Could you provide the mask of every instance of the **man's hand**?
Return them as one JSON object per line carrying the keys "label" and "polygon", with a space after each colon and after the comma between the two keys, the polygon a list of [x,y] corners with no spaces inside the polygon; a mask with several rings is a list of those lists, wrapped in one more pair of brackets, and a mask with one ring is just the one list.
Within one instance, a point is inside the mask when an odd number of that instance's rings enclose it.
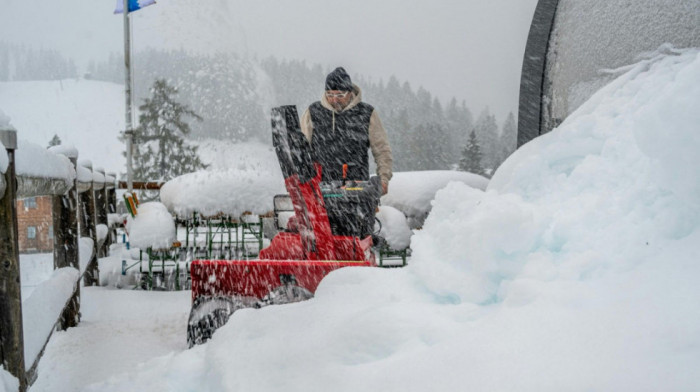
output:
{"label": "man's hand", "polygon": [[382,195],[386,195],[388,191],[388,183],[384,182],[382,182]]}

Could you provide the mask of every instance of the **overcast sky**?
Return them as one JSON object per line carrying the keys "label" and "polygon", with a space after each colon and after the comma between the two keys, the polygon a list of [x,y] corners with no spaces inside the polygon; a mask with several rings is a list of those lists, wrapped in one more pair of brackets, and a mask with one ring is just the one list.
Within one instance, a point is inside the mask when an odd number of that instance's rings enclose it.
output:
{"label": "overcast sky", "polygon": [[[477,112],[487,105],[501,122],[509,111],[517,112],[520,71],[527,34],[537,0],[357,0],[353,1],[307,0],[158,0],[157,4],[136,12],[133,21],[135,50],[149,46],[207,52],[226,49],[261,57],[273,54],[280,58],[301,59],[331,67],[342,65],[352,74],[358,73],[378,79],[395,75],[402,80],[408,80],[414,88],[423,86],[445,102],[453,96],[466,100],[468,106]],[[56,49],[73,58],[83,67],[92,59],[103,60],[111,52],[123,52],[123,18],[112,14],[117,0],[1,0],[4,9],[0,16],[0,40],[39,48]],[[136,57],[134,66],[143,66]]]}

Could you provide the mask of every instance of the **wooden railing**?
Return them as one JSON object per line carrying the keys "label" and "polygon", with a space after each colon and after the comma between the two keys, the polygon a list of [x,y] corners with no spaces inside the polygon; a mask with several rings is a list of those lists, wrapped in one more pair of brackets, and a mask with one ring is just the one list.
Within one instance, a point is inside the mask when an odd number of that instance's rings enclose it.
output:
{"label": "wooden railing", "polygon": [[[98,243],[96,226],[100,224],[108,225],[107,214],[116,212],[115,174],[106,176],[103,170],[92,170],[91,164],[77,165],[77,153],[63,152],[73,165],[77,174],[72,184],[66,182],[65,178],[48,178],[37,176],[17,175],[15,170],[16,130],[0,130],[0,140],[5,147],[9,161],[7,169],[0,177],[0,362],[6,370],[19,380],[19,391],[24,392],[36,378],[38,364],[54,329],[62,330],[76,326],[80,320],[80,278],[86,286],[99,285],[99,273],[97,259],[106,255],[111,240],[109,234],[104,242]],[[52,214],[54,233],[54,269],[70,267],[80,270],[77,281],[73,282],[72,294],[66,298],[65,305],[45,339],[38,353],[32,355],[36,358],[25,358],[25,339],[23,327],[16,201],[18,197],[30,197],[34,196],[52,196]],[[93,248],[87,266],[80,266],[80,237],[92,238]]]}

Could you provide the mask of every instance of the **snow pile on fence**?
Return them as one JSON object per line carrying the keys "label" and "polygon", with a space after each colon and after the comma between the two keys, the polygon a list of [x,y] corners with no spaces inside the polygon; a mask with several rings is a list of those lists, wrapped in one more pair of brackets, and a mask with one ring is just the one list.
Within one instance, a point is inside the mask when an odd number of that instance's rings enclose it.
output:
{"label": "snow pile on fence", "polygon": [[109,233],[109,229],[107,225],[103,224],[98,224],[96,225],[96,229],[97,239],[98,243],[102,243],[107,237]]}
{"label": "snow pile on fence", "polygon": [[172,245],[176,238],[174,219],[163,204],[158,202],[148,202],[140,205],[137,210],[138,214],[134,217],[129,216],[127,222],[126,230],[128,234],[130,245],[138,248],[145,249],[150,247],[156,249],[169,249]]}
{"label": "snow pile on fence", "polygon": [[55,154],[61,155],[65,156],[69,158],[73,158],[77,159],[79,155],[79,152],[75,146],[66,144],[62,144],[60,145],[52,146],[48,148],[49,151]]}
{"label": "snow pile on fence", "polygon": [[236,217],[247,211],[257,214],[262,214],[273,210],[273,197],[278,194],[286,193],[281,172],[277,165],[276,170],[265,170],[259,171],[252,167],[244,170],[232,169],[217,171],[201,171],[180,176],[164,184],[160,193],[161,200],[169,210],[178,215],[184,217],[196,212],[206,216],[216,215],[221,213]]}
{"label": "snow pile on fence", "polygon": [[414,172],[395,172],[389,184],[389,192],[381,198],[381,204],[391,206],[403,212],[409,218],[409,225],[413,228],[421,227],[431,209],[431,202],[434,198],[437,191],[443,188],[449,183],[455,181],[464,183],[473,188],[484,190],[488,184],[488,179],[472,173],[457,171],[418,171]]}
{"label": "snow pile on fence", "polygon": [[16,175],[21,176],[43,178],[62,179],[69,187],[76,178],[76,173],[72,164],[68,158],[62,155],[58,155],[36,144],[20,139],[18,141],[18,147],[15,153],[16,163]]}
{"label": "snow pile on fence", "polygon": [[24,350],[25,362],[29,367],[37,357],[51,333],[55,324],[73,293],[80,278],[80,273],[76,268],[66,267],[55,270],[50,279],[39,284],[28,298],[22,304],[24,328]]}
{"label": "snow pile on fence", "polygon": [[89,169],[79,164],[78,166],[77,164],[77,178],[79,182],[84,183],[88,183],[88,184],[92,182],[93,177],[91,169]]}
{"label": "snow pile on fence", "polygon": [[6,150],[2,142],[0,140],[0,174],[4,174],[6,171],[9,164],[9,159],[7,155]]}
{"label": "snow pile on fence", "polygon": [[[700,50],[694,49],[637,65],[597,93],[551,133],[534,140],[515,153],[497,171],[486,193],[455,181],[437,194],[423,230],[412,237],[413,262],[405,269],[343,268],[328,275],[319,286],[314,299],[296,304],[235,312],[208,344],[147,362],[135,373],[121,375],[87,389],[102,392],[139,389],[204,390],[307,391],[405,390],[410,391],[517,390],[698,390],[700,379],[696,370],[700,349],[700,285],[700,200],[698,166],[700,110]],[[280,355],[280,342],[284,342],[284,355]]]}
{"label": "snow pile on fence", "polygon": [[400,211],[390,206],[381,206],[376,216],[381,224],[381,229],[379,235],[386,240],[390,248],[396,250],[402,250],[410,246],[410,239],[413,233],[408,225],[405,215]]}
{"label": "snow pile on fence", "polygon": [[91,237],[81,237],[79,240],[79,259],[80,273],[81,275],[85,273],[88,264],[92,257],[94,251],[94,243]]}
{"label": "snow pile on fence", "polygon": [[[8,159],[4,145],[0,141],[0,174],[5,173],[9,164],[9,159]],[[0,130],[14,129],[10,124],[10,119],[0,108]]]}

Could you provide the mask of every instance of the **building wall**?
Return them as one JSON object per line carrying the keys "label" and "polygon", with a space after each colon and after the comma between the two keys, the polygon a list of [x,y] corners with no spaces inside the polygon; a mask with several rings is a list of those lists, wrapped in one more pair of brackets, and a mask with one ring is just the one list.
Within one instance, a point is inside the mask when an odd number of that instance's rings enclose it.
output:
{"label": "building wall", "polygon": [[599,89],[623,72],[626,66],[637,62],[656,53],[673,53],[671,46],[677,49],[700,46],[700,0],[539,0],[530,29],[522,68],[518,125],[518,147],[556,127]]}
{"label": "building wall", "polygon": [[[639,62],[643,58],[649,57],[663,45],[668,44],[676,48],[700,47],[700,0],[559,0],[549,44],[544,89],[541,133],[549,132],[601,88],[625,71],[625,67],[615,71],[615,69]],[[662,49],[666,54],[672,51]]]}
{"label": "building wall", "polygon": [[18,224],[18,237],[20,253],[44,253],[53,252],[52,199],[50,196],[44,196],[32,198],[18,199],[16,203]]}

